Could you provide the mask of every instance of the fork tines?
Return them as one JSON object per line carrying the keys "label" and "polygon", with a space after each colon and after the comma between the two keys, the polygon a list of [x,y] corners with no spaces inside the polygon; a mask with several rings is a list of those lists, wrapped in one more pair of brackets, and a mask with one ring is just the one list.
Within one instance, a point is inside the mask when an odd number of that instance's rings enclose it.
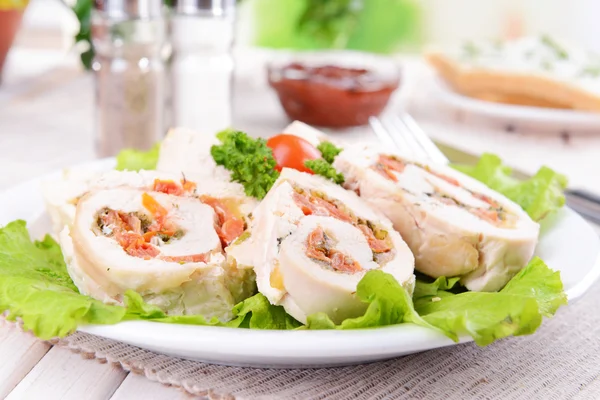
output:
{"label": "fork tines", "polygon": [[423,130],[419,126],[416,122],[413,117],[404,112],[401,116],[389,116],[380,118],[372,117],[369,120],[371,127],[380,140],[386,147],[390,146],[402,154],[419,158],[428,159],[435,163],[448,164],[448,159],[436,146]]}

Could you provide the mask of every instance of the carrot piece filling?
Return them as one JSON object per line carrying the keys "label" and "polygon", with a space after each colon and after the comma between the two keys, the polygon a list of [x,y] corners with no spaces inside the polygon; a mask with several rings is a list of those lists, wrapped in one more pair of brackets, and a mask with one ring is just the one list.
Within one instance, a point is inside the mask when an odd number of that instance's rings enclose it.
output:
{"label": "carrot piece filling", "polygon": [[384,253],[390,251],[392,248],[390,243],[386,240],[377,238],[374,233],[373,230],[366,225],[360,225],[358,227],[363,233],[366,238],[369,245],[373,253]]}
{"label": "carrot piece filling", "polygon": [[497,210],[490,209],[488,210],[481,208],[473,208],[468,211],[472,214],[492,224],[497,225],[501,224],[502,220],[499,218],[499,214]]}
{"label": "carrot piece filling", "polygon": [[241,215],[237,210],[237,204],[234,204],[234,200],[220,199],[205,195],[200,197],[201,201],[213,208],[218,219],[218,221],[215,227],[223,246],[225,247],[229,245],[243,233],[245,229],[245,223]]}
{"label": "carrot piece filling", "polygon": [[323,262],[330,266],[334,271],[349,273],[355,273],[362,270],[361,265],[350,257],[335,249],[328,243],[328,239],[321,227],[318,227],[308,235],[306,246],[307,246],[306,255],[309,257]]}
{"label": "carrot piece filling", "polygon": [[134,234],[126,244],[120,243],[128,255],[141,258],[145,259],[149,259],[154,258],[160,254],[160,251],[156,247],[149,243],[144,240],[143,237]]}
{"label": "carrot piece filling", "polygon": [[491,207],[496,208],[500,208],[500,205],[495,201],[488,196],[478,193],[472,193],[473,197],[474,197],[490,205]]}
{"label": "carrot piece filling", "polygon": [[390,180],[394,182],[398,182],[398,179],[394,173],[387,167],[384,164],[380,163],[376,163],[372,168],[378,173],[384,177],[385,178]]}
{"label": "carrot piece filling", "polygon": [[366,226],[364,221],[360,221],[354,216],[329,200],[321,196],[310,195],[305,191],[294,191],[293,198],[296,204],[302,211],[306,215],[310,215],[329,216],[345,222],[349,222],[360,229],[365,236],[370,247],[373,253],[384,253],[392,250],[391,244],[387,238],[387,233],[384,238],[377,238],[374,231],[374,227],[369,222]]}
{"label": "carrot piece filling", "polygon": [[315,196],[309,196],[304,193],[295,192],[293,196],[294,201],[302,210],[305,215],[330,216],[345,222],[353,222],[352,216],[331,202],[323,198]]}
{"label": "carrot piece filling", "polygon": [[[168,210],[155,199],[147,193],[142,193],[142,205],[153,215],[149,217],[143,213],[135,212],[128,213],[107,209],[100,211],[98,215],[98,225],[102,234],[109,237],[113,237],[128,255],[148,260],[158,258],[164,261],[184,263],[189,262],[206,262],[209,258],[209,253],[175,256],[160,256],[161,252],[155,243],[165,243],[183,236],[184,232],[168,220]],[[153,238],[160,237],[160,242],[151,243]]]}
{"label": "carrot piece filling", "polygon": [[191,193],[195,191],[197,187],[196,183],[191,181],[189,181],[184,178],[181,181],[182,187],[185,193]]}
{"label": "carrot piece filling", "polygon": [[376,163],[372,167],[374,170],[385,178],[390,180],[394,182],[398,182],[398,179],[394,172],[402,173],[407,165],[403,161],[399,160],[394,157],[385,155],[380,155]]}
{"label": "carrot piece filling", "polygon": [[[434,197],[442,204],[453,206],[457,206],[464,209],[473,215],[487,222],[496,226],[511,226],[514,221],[512,215],[505,211],[498,202],[486,195],[463,188],[475,198],[484,202],[489,205],[489,209],[478,207],[473,207],[465,204],[459,201],[453,196],[443,193],[437,189],[432,193],[427,193],[428,196]],[[461,187],[460,183],[457,179],[433,170],[427,165],[423,165],[417,162],[403,161],[393,156],[385,155],[379,155],[378,160],[370,167],[375,171],[384,177],[394,182],[398,182],[398,176],[394,173],[402,173],[408,164],[413,165],[442,180],[456,187]]]}
{"label": "carrot piece filling", "polygon": [[165,180],[155,179],[152,191],[154,191],[172,195],[180,196],[184,194],[184,190],[182,187],[172,180]]}
{"label": "carrot piece filling", "polygon": [[423,169],[429,173],[441,179],[454,186],[460,187],[461,186],[458,180],[456,179],[443,174],[432,170],[429,166],[424,166]]}
{"label": "carrot piece filling", "polygon": [[[200,201],[212,207],[217,215],[218,221],[215,227],[224,248],[229,245],[243,233],[245,229],[245,223],[239,212],[236,212],[237,205],[226,199],[219,199],[206,195],[200,196]],[[185,176],[179,184],[171,180],[165,180],[155,179],[152,190],[155,191],[178,196],[194,193],[197,187],[196,183],[185,179]],[[155,212],[153,210],[154,206],[150,200],[143,205],[151,212]],[[156,221],[161,221],[158,217]]]}
{"label": "carrot piece filling", "polygon": [[156,257],[161,252],[145,240],[142,234],[142,222],[140,218],[132,213],[129,214],[112,210],[106,210],[99,215],[102,232],[106,234],[112,235],[126,253],[132,256],[147,259]]}
{"label": "carrot piece filling", "polygon": [[172,180],[163,180],[156,178],[154,182],[152,189],[154,191],[172,195],[181,196],[185,194],[190,194],[195,191],[197,186],[195,182],[189,181],[184,178],[181,180],[179,184]]}
{"label": "carrot piece filling", "polygon": [[433,191],[435,192],[427,195],[433,197],[441,203],[447,205],[458,207],[464,210],[482,220],[495,226],[502,227],[512,227],[517,219],[511,214],[505,210],[493,200],[487,196],[473,193],[474,196],[490,205],[489,208],[475,207],[463,203],[456,199],[437,190]]}
{"label": "carrot piece filling", "polygon": [[406,164],[402,161],[398,159],[391,156],[381,155],[380,154],[378,161],[379,163],[383,165],[390,170],[393,171],[397,172],[402,173],[406,167]]}
{"label": "carrot piece filling", "polygon": [[147,193],[142,193],[142,205],[156,218],[165,219],[169,211],[164,207],[153,197]]}

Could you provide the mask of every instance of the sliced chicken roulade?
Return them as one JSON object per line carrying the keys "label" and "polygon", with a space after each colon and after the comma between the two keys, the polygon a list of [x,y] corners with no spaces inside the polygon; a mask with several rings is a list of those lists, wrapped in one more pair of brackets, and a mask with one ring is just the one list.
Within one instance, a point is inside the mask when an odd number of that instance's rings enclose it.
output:
{"label": "sliced chicken roulade", "polygon": [[57,179],[42,182],[41,188],[47,211],[50,217],[52,224],[52,231],[57,237],[65,226],[70,226],[75,217],[76,203],[79,198],[89,190],[90,185],[100,174],[95,171],[82,171],[74,169],[72,170],[64,170],[62,176]]}
{"label": "sliced chicken roulade", "polygon": [[77,199],[73,222],[59,235],[71,277],[81,292],[106,302],[121,303],[124,291],[131,289],[141,293],[146,301],[159,306],[170,314],[200,314],[227,319],[234,304],[253,294],[255,289],[254,274],[251,268],[241,268],[226,262],[223,251],[245,231],[247,214],[254,208],[254,202],[234,190],[226,183],[204,181],[200,187],[193,181],[184,179],[177,181],[174,176],[147,172],[111,172],[96,180],[95,188]]}
{"label": "sliced chicken roulade", "polygon": [[[179,174],[193,175],[198,179],[209,179],[230,182],[231,173],[223,167],[217,165],[211,155],[211,148],[213,145],[220,144],[214,133],[208,134],[198,132],[184,128],[177,128],[169,131],[169,132],[161,144],[157,166],[157,170]],[[242,186],[236,183],[230,183],[238,186],[243,190]]]}
{"label": "sliced chicken roulade", "polygon": [[156,191],[183,196],[208,196],[216,198],[225,198],[227,203],[237,203],[237,207],[242,214],[248,214],[256,206],[256,201],[246,196],[241,185],[220,179],[212,179],[198,175],[152,171],[112,171],[101,173],[72,173],[66,174],[59,180],[43,182],[43,192],[48,210],[53,223],[54,232],[58,235],[65,226],[71,226],[74,219],[78,200],[89,191],[121,187],[138,188],[143,190]]}
{"label": "sliced chicken roulade", "polygon": [[387,153],[378,148],[364,145],[356,145],[345,150],[337,156],[333,166],[345,175],[347,188],[355,191],[370,204],[387,215],[410,247],[415,256],[417,270],[432,277],[447,276],[460,276],[464,285],[471,291],[498,291],[520,270],[525,266],[532,256],[537,242],[539,227],[518,205],[479,182],[447,166],[433,165]]}
{"label": "sliced chicken roulade", "polygon": [[258,289],[274,304],[283,306],[290,315],[305,324],[308,315],[320,312],[327,313],[336,324],[347,318],[362,315],[367,306],[356,297],[357,284],[368,271],[378,269],[389,273],[411,293],[414,285],[414,259],[409,249],[398,233],[394,231],[389,220],[373,210],[354,194],[323,178],[285,168],[276,182],[263,201],[254,211],[250,231],[250,237],[242,243],[229,247],[228,255],[242,265],[252,265],[256,273]]}

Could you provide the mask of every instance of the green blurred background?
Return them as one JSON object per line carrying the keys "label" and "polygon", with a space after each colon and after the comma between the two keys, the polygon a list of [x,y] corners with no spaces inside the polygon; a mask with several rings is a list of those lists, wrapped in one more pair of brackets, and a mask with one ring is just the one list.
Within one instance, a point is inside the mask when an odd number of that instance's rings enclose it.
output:
{"label": "green blurred background", "polygon": [[380,53],[389,53],[400,50],[407,51],[418,49],[422,41],[421,14],[418,0],[247,0],[252,15],[253,25],[254,44],[261,47],[295,49],[299,50],[336,48],[359,50]]}

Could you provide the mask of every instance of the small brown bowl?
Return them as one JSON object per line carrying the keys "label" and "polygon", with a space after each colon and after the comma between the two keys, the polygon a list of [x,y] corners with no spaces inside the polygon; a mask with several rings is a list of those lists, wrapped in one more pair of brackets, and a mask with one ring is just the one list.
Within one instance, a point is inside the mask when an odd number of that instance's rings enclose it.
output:
{"label": "small brown bowl", "polygon": [[291,120],[298,120],[311,125],[334,128],[342,128],[366,125],[370,116],[378,116],[385,108],[393,92],[400,86],[400,69],[392,59],[364,53],[340,51],[336,52],[302,53],[280,60],[271,62],[268,66],[268,81],[277,93],[284,111]]}

